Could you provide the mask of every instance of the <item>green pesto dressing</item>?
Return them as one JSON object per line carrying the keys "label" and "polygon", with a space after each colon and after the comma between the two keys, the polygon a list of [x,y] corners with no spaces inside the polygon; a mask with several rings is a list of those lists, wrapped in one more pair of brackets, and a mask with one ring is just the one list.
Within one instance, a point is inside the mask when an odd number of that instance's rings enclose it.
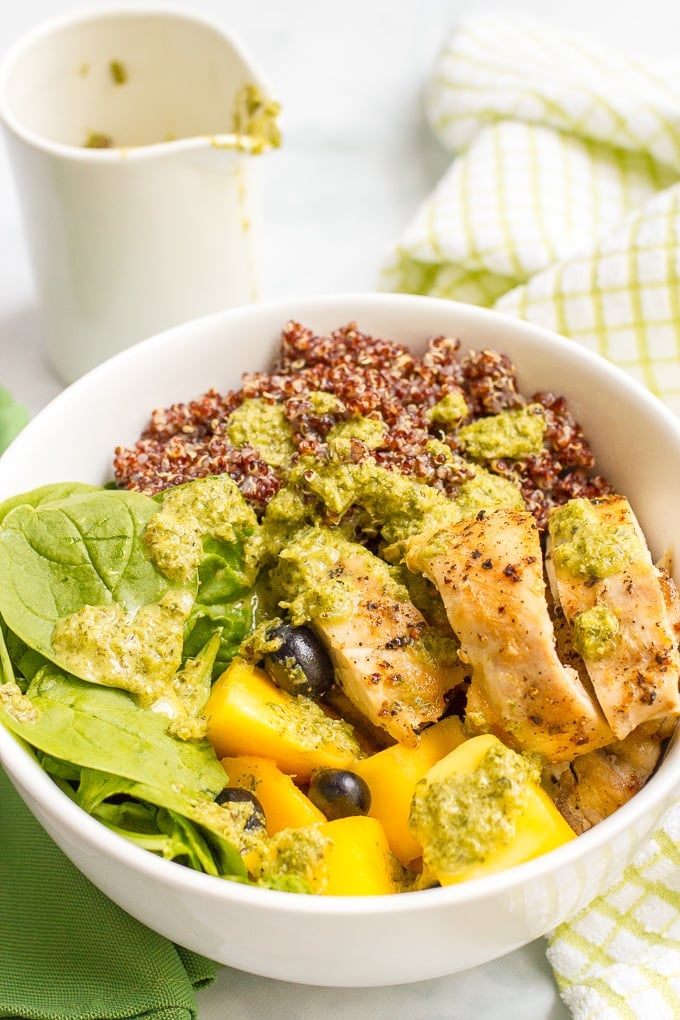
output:
{"label": "green pesto dressing", "polygon": [[112,148],[114,144],[111,136],[102,132],[90,132],[87,136],[84,145],[85,148],[100,149],[107,149]]}
{"label": "green pesto dressing", "polygon": [[598,580],[621,572],[636,559],[644,556],[646,552],[634,527],[625,524],[613,525],[601,523],[587,499],[574,499],[553,511],[550,516],[548,526],[553,543],[552,559],[556,569],[587,580]]}
{"label": "green pesto dressing", "polygon": [[583,658],[595,661],[605,658],[615,650],[619,631],[619,623],[617,617],[607,606],[597,605],[579,614],[572,621],[573,631],[573,642],[576,649]]}
{"label": "green pesto dressing", "polygon": [[409,819],[409,829],[424,849],[424,866],[434,872],[452,875],[470,866],[484,862],[491,853],[509,844],[515,835],[517,819],[525,807],[529,784],[538,782],[539,772],[534,762],[499,744],[488,750],[477,769],[469,774],[452,774],[438,781],[420,780],[416,787]]}
{"label": "green pesto dressing", "polygon": [[439,425],[448,430],[456,427],[468,416],[469,410],[462,390],[457,390],[447,394],[439,401],[426,411],[425,417],[432,425]]}
{"label": "green pesto dressing", "polygon": [[317,826],[306,826],[298,829],[285,829],[273,835],[261,852],[257,875],[258,883],[271,888],[297,892],[310,892],[318,886],[319,870],[323,865],[323,859],[331,843],[330,837],[324,835]]}
{"label": "green pesto dressing", "polygon": [[295,695],[284,704],[269,703],[268,708],[277,719],[280,732],[283,736],[288,737],[306,750],[317,750],[330,745],[356,758],[363,756],[351,725],[342,719],[329,717],[318,704],[304,695]]}
{"label": "green pesto dressing", "polygon": [[327,391],[320,390],[312,392],[309,396],[309,400],[316,415],[334,414],[338,414],[345,411],[345,405],[337,395]]}
{"label": "green pesto dressing", "polygon": [[426,442],[426,451],[439,463],[452,463],[456,460],[453,452],[447,444],[435,438],[432,438]]}
{"label": "green pesto dressing", "polygon": [[201,798],[192,801],[192,819],[203,825],[210,831],[216,832],[233,845],[243,854],[260,848],[265,837],[262,830],[248,830],[248,823],[252,817],[253,806],[247,802],[230,802],[222,806],[214,801]]}
{"label": "green pesto dressing", "polygon": [[143,706],[148,707],[160,696],[167,692],[181,663],[184,626],[193,604],[193,595],[187,591],[171,590],[157,603],[145,605],[131,613],[118,603],[104,606],[86,606],[57,622],[52,635],[52,644],[60,665],[76,675],[93,682],[124,689],[135,695]]}
{"label": "green pesto dressing", "polygon": [[387,424],[383,421],[365,417],[358,417],[336,423],[329,431],[327,441],[333,443],[342,440],[358,439],[372,449],[376,449],[383,444],[387,434]]}
{"label": "green pesto dressing", "polygon": [[593,507],[587,499],[577,498],[570,500],[560,507],[553,509],[550,515],[549,526],[549,532],[554,544],[561,544],[570,541],[578,532],[586,526],[596,526],[598,522],[598,517]]}
{"label": "green pesto dressing", "polygon": [[170,682],[166,684],[161,694],[151,706],[154,711],[167,715],[169,719],[169,732],[183,740],[201,739],[207,735],[207,719],[202,713],[209,697],[212,683],[212,667],[220,645],[220,634],[215,632],[200,654],[193,658],[187,658],[182,668],[175,673]]}
{"label": "green pesto dressing", "polygon": [[[381,595],[401,601],[408,601],[408,591],[394,576],[388,564],[359,544],[351,541],[335,530],[324,526],[306,527],[282,548],[277,566],[271,576],[274,584],[282,594],[280,605],[289,611],[292,623],[297,626],[314,619],[345,619],[352,615],[363,593],[358,589],[355,579],[357,565],[372,589]],[[353,570],[347,577],[345,565],[351,560]]]}
{"label": "green pesto dressing", "polygon": [[31,724],[37,722],[40,716],[40,711],[13,680],[0,685],[0,709],[4,710],[12,719],[21,724]]}
{"label": "green pesto dressing", "polygon": [[280,104],[270,98],[255,84],[248,84],[237,91],[234,101],[233,120],[233,131],[238,138],[247,140],[247,144],[243,141],[238,145],[252,154],[258,154],[281,145],[281,133],[278,120],[281,111]]}
{"label": "green pesto dressing", "polygon": [[163,493],[160,511],[149,520],[144,537],[151,560],[159,571],[171,580],[185,583],[194,579],[204,552],[203,539],[208,536],[226,543],[244,542],[244,581],[252,583],[260,554],[259,541],[259,527],[255,513],[247,503],[235,482],[226,474],[198,479]]}
{"label": "green pesto dressing", "polygon": [[[503,478],[478,467],[475,476],[461,485],[458,496],[453,502],[456,513],[455,522],[475,516],[483,511],[492,511],[500,507],[504,507],[521,509],[524,505],[521,494],[515,486]],[[446,554],[450,545],[449,521],[434,518],[435,526],[432,530],[427,530],[425,542],[418,544],[418,559],[424,561],[431,560]]]}
{"label": "green pesto dressing", "polygon": [[119,60],[110,60],[109,67],[110,75],[112,82],[116,85],[120,85],[125,84],[128,80],[128,74],[126,66]]}
{"label": "green pesto dressing", "polygon": [[243,401],[228,417],[226,427],[229,440],[235,447],[251,446],[258,452],[264,461],[272,467],[284,469],[288,466],[296,448],[293,439],[293,434],[282,405],[268,402],[260,398],[250,398]]}
{"label": "green pesto dressing", "polygon": [[[444,528],[484,509],[492,509],[499,506],[523,507],[523,499],[516,485],[478,465],[472,468],[472,475],[461,484],[457,498],[452,499],[436,488],[380,466],[370,457],[355,463],[343,455],[321,465],[312,457],[301,457],[291,471],[287,483],[270,501],[263,519],[263,539],[268,556],[274,559],[295,530],[328,519],[340,522],[352,507],[360,507],[388,546],[435,527]],[[445,459],[453,456],[449,448],[439,443],[446,450]]]}
{"label": "green pesto dressing", "polygon": [[277,651],[281,646],[284,639],[271,633],[284,622],[282,618],[268,615],[261,619],[251,632],[244,638],[239,647],[239,657],[244,659],[253,664],[260,662],[266,656]]}
{"label": "green pesto dressing", "polygon": [[[277,566],[270,576],[273,586],[280,594],[280,607],[287,610],[293,626],[299,626],[314,618],[345,619],[351,615],[356,605],[358,594],[352,585],[348,585],[343,575],[342,554],[347,552],[342,538],[327,527],[306,527],[282,548]],[[352,556],[358,547],[351,548]]]}
{"label": "green pesto dressing", "polygon": [[467,455],[476,460],[486,461],[501,458],[519,459],[538,452],[542,449],[546,426],[546,422],[540,405],[530,404],[522,408],[503,411],[496,415],[481,418],[461,427],[457,433],[457,438]]}
{"label": "green pesto dressing", "polygon": [[504,477],[495,474],[477,465],[473,477],[464,481],[461,485],[457,496],[454,501],[460,519],[475,516],[480,510],[491,510],[501,507],[515,508],[520,509],[524,507],[524,502],[520,491],[517,486]]}
{"label": "green pesto dressing", "polygon": [[355,464],[347,460],[333,461],[321,467],[310,459],[302,458],[291,481],[317,498],[325,509],[338,519],[354,505],[360,505],[380,529],[385,540],[389,543],[402,539],[421,530],[425,522],[434,519],[457,520],[458,515],[453,502],[435,488],[379,466],[370,457]]}

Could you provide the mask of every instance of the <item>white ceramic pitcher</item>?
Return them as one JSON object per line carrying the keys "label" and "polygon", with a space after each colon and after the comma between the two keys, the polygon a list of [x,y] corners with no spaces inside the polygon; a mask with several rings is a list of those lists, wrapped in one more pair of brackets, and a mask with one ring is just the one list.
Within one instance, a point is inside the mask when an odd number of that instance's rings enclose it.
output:
{"label": "white ceramic pitcher", "polygon": [[277,144],[276,109],[266,84],[240,45],[222,29],[188,13],[136,7],[67,16],[46,23],[18,43],[6,56],[0,77],[0,111],[22,208],[29,250],[44,318],[44,340],[49,358],[66,383],[135,341],[192,317],[256,299],[258,283],[258,203],[253,175],[256,154]]}

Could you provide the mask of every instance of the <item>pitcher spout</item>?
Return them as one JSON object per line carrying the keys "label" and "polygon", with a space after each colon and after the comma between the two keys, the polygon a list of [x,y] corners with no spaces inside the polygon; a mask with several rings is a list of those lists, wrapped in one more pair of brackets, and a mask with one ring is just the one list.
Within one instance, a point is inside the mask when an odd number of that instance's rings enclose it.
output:
{"label": "pitcher spout", "polygon": [[10,128],[35,145],[126,152],[194,139],[249,153],[260,153],[280,145],[279,106],[272,98],[268,84],[241,43],[221,27],[186,12],[121,7],[79,17],[69,16],[46,23],[30,35],[9,55],[0,87],[0,112]]}

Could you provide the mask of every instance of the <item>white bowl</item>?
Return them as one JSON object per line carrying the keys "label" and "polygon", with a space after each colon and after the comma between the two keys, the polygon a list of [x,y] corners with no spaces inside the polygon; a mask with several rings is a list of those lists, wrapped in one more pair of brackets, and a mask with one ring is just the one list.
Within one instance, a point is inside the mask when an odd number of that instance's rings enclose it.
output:
{"label": "white bowl", "polygon": [[[210,877],[158,858],[115,835],[79,809],[53,783],[18,742],[0,726],[0,759],[30,810],[80,870],[125,910],[172,940],[233,967],[274,978],[319,985],[362,986],[405,983],[439,976],[481,964],[528,943],[577,911],[615,879],[674,800],[680,781],[680,748],[675,743],[646,787],[611,817],[566,846],[506,872],[456,886],[385,897],[313,897],[259,889]],[[47,482],[74,479],[103,484],[110,476],[113,447],[134,442],[153,408],[188,399],[214,387],[222,391],[238,386],[242,371],[267,367],[285,322],[293,318],[321,332],[355,321],[361,330],[411,344],[417,351],[433,334],[457,335],[465,347],[491,346],[508,354],[518,365],[523,393],[545,388],[564,395],[591,440],[602,472],[631,500],[656,556],[677,549],[680,533],[680,422],[649,394],[606,361],[549,332],[471,306],[409,296],[359,294],[295,300],[228,311],[177,327],[121,354],[83,377],[56,399],[29,425],[0,460],[0,499]]]}

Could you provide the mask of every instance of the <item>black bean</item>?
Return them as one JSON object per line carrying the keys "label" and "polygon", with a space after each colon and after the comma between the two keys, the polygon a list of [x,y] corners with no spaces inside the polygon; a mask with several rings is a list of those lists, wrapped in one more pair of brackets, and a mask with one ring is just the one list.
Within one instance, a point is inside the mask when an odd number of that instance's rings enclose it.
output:
{"label": "black bean", "polygon": [[216,802],[221,805],[244,803],[252,805],[252,812],[250,816],[247,820],[244,827],[246,831],[260,830],[266,827],[265,813],[259,800],[252,792],[244,788],[228,786],[220,792],[216,798]]}
{"label": "black bean", "polygon": [[281,639],[281,645],[277,650],[266,655],[264,661],[265,669],[276,685],[292,694],[298,694],[317,699],[323,698],[334,682],[334,674],[331,660],[323,644],[313,630],[305,626],[295,627],[289,624],[282,624],[272,630],[268,636]]}
{"label": "black bean", "polygon": [[371,794],[367,783],[355,773],[349,770],[326,768],[315,771],[311,776],[308,794],[309,798],[324,814],[329,820],[356,815],[366,815],[371,808]]}

